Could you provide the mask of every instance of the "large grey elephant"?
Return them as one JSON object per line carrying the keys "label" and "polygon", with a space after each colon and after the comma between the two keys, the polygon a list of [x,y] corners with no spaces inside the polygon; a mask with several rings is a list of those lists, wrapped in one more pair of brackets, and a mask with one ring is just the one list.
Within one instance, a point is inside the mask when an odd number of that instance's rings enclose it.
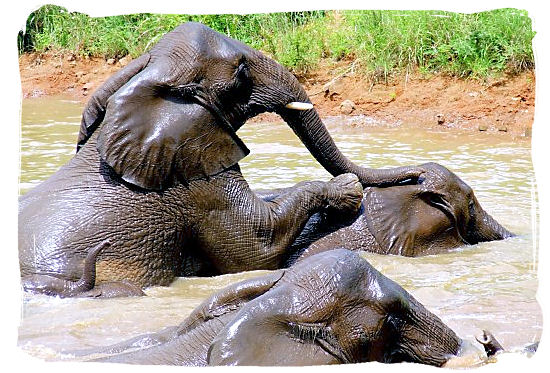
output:
{"label": "large grey elephant", "polygon": [[[272,269],[280,267],[286,249],[296,238],[312,214],[327,206],[353,213],[358,208],[362,195],[362,186],[387,185],[416,181],[422,172],[421,168],[368,169],[355,165],[339,151],[296,78],[276,62],[253,49],[197,23],[185,23],[164,36],[152,49],[115,74],[93,94],[84,109],[78,142],[78,153],[55,174],[21,198],[19,210],[19,258],[21,275],[45,276],[48,283],[52,276],[70,280],[81,278],[85,259],[91,249],[108,240],[111,244],[97,256],[97,282],[127,280],[140,286],[169,284],[176,276],[214,271],[220,273],[257,269]],[[287,122],[323,167],[338,177],[328,182],[303,182],[287,193],[267,202],[257,197],[249,188],[236,163],[250,152],[235,133],[246,120],[264,111],[276,112]]]}
{"label": "large grey elephant", "polygon": [[169,327],[159,332],[140,336],[119,344],[85,352],[81,357],[104,355],[101,361],[141,364],[191,365],[195,366],[214,365],[308,365],[354,363],[372,361],[387,363],[412,362],[440,366],[461,352],[461,347],[467,345],[435,315],[429,311],[400,286],[380,273],[356,253],[347,250],[337,249],[312,256],[288,269],[275,271],[263,276],[243,281],[225,288],[205,300],[179,326]]}
{"label": "large grey elephant", "polygon": [[[425,171],[423,178],[417,185],[400,185],[386,188],[372,187],[365,188],[361,207],[357,213],[344,216],[331,208],[326,208],[311,217],[298,237],[285,251],[286,260],[281,267],[287,267],[312,255],[338,247],[354,251],[360,250],[384,254],[415,256],[441,253],[465,245],[472,245],[477,243],[508,238],[515,236],[495,220],[482,208],[472,189],[455,174],[436,162],[420,165]],[[25,290],[34,292],[49,293],[60,296],[97,296],[105,297],[139,295],[143,293],[124,283],[114,283],[95,285],[95,262],[99,249],[109,244],[103,243],[90,252],[84,263],[84,272],[82,278],[77,281],[63,280],[53,277],[35,276],[24,277]],[[278,190],[257,192],[258,196],[269,202],[292,188]]]}
{"label": "large grey elephant", "polygon": [[[420,166],[426,171],[417,185],[400,185],[389,187],[367,187],[364,191],[362,206],[358,213],[352,216],[345,217],[329,208],[313,215],[296,241],[289,248],[287,266],[308,256],[337,247],[386,254],[409,256],[417,256],[442,253],[461,246],[509,238],[515,235],[501,225],[483,209],[470,186],[445,167],[436,163],[427,163]],[[258,195],[267,200],[271,200],[282,192],[288,192],[290,188],[271,191],[259,191]]]}

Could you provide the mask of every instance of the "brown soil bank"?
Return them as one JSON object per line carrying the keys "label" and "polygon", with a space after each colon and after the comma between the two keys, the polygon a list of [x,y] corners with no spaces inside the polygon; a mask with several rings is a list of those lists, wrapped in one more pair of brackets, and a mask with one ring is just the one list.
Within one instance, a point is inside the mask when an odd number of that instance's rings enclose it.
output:
{"label": "brown soil bank", "polygon": [[[399,125],[403,124],[426,127],[469,129],[488,133],[497,132],[506,132],[514,136],[529,137],[534,117],[535,95],[535,76],[531,71],[512,77],[503,77],[482,82],[470,79],[466,80],[442,76],[433,76],[425,78],[420,75],[406,76],[388,81],[378,78],[381,83],[373,84],[372,80],[353,73],[353,64],[341,61],[337,64],[323,64],[313,72],[300,78],[320,115],[325,117],[342,115],[368,117],[384,125]],[[83,101],[113,73],[129,62],[127,57],[118,61],[99,58],[84,59],[70,55],[25,54],[19,58],[23,99],[48,95],[69,95]],[[261,120],[271,120],[272,115],[262,115]]]}

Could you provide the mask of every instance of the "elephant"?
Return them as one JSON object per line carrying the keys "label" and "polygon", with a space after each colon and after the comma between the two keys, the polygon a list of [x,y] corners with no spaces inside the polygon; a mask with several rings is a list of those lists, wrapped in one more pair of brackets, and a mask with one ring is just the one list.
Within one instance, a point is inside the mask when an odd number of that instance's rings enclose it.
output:
{"label": "elephant", "polygon": [[[378,253],[408,256],[417,256],[442,253],[464,245],[472,245],[482,242],[506,239],[515,235],[494,219],[482,208],[471,187],[444,166],[431,162],[418,166],[426,171],[417,185],[398,185],[390,187],[368,187],[364,189],[362,205],[357,214],[344,218],[329,208],[321,211],[312,216],[296,240],[288,250],[287,266],[308,256],[337,247],[353,250],[360,250]],[[267,191],[257,191],[257,194],[267,201],[292,188]]]}
{"label": "elephant", "polygon": [[142,289],[131,283],[121,281],[117,282],[103,283],[96,286],[95,280],[97,256],[101,251],[110,246],[110,242],[106,241],[91,249],[85,259],[82,277],[77,281],[66,280],[57,277],[45,275],[31,275],[23,277],[21,281],[24,290],[31,293],[39,293],[63,298],[68,297],[79,297],[108,298],[138,296],[144,296],[145,294]]}
{"label": "elephant", "polygon": [[[150,51],[137,58],[113,75],[91,95],[83,111],[76,152],[73,158],[50,177],[19,199],[19,259],[21,276],[45,276],[45,283],[52,277],[73,281],[82,277],[83,263],[90,249],[107,239],[112,244],[97,256],[97,283],[126,280],[140,287],[169,284],[177,276],[206,273],[225,273],[256,269],[275,269],[281,266],[286,248],[293,242],[312,214],[330,206],[346,214],[355,212],[361,202],[363,186],[386,186],[401,183],[416,183],[424,170],[413,166],[384,169],[364,168],[353,163],[340,152],[297,79],[281,65],[256,50],[198,23],[188,22],[165,34]],[[329,182],[313,181],[299,183],[294,189],[268,202],[258,198],[250,189],[237,163],[250,152],[235,132],[250,118],[262,112],[275,112],[285,120],[320,164],[335,177]]]}
{"label": "elephant", "polygon": [[118,344],[70,354],[79,355],[78,359],[131,364],[204,366],[209,365],[235,365],[278,366],[336,364],[375,361],[385,363],[411,362],[440,366],[467,350],[468,342],[461,339],[439,318],[428,310],[398,284],[381,274],[357,253],[343,249],[335,249],[311,256],[289,268],[272,271],[264,275],[233,284],[217,292],[205,300],[178,325],[166,328],[158,332],[139,336]]}

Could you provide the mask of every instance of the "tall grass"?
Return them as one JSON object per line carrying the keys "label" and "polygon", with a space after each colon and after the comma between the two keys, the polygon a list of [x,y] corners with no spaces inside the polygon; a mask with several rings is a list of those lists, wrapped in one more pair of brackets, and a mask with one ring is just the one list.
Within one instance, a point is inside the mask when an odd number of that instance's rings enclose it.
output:
{"label": "tall grass", "polygon": [[533,32],[530,19],[525,11],[513,9],[502,9],[472,14],[428,11],[323,11],[238,15],[176,15],[140,14],[93,18],[80,13],[71,13],[60,7],[47,5],[29,15],[25,33],[21,32],[18,39],[20,52],[49,50],[104,57],[138,56],[149,48],[165,33],[185,21],[198,21],[265,52],[296,73],[304,73],[313,68],[323,59],[337,60],[344,59],[354,60],[362,72],[383,76],[415,70],[425,73],[442,73],[465,77],[479,77],[506,72],[517,73],[534,67],[532,45]]}
{"label": "tall grass", "polygon": [[410,69],[416,67],[425,72],[444,72],[462,76],[478,75],[483,76],[498,71],[518,72],[534,67],[532,48],[531,44],[534,33],[531,28],[531,21],[526,12],[510,9],[501,9],[488,12],[468,14],[422,11],[356,11],[343,13],[344,23],[339,32],[340,36],[333,35],[329,44],[334,56],[348,55],[353,53],[365,63],[372,70],[381,69],[386,72],[398,69]]}

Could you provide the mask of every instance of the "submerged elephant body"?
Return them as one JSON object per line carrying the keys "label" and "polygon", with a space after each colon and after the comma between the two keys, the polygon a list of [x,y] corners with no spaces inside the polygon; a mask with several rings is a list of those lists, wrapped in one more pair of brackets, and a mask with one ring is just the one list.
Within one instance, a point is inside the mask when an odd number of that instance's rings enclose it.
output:
{"label": "submerged elephant body", "polygon": [[[186,185],[181,184],[162,192],[137,190],[119,179],[115,173],[101,162],[92,146],[84,148],[56,175],[21,198],[20,221],[26,221],[20,227],[20,263],[23,276],[34,274],[57,275],[68,279],[81,277],[84,261],[90,249],[107,240],[112,244],[97,256],[97,282],[128,280],[140,286],[168,285],[176,276],[236,272],[252,269],[279,269],[286,249],[310,215],[332,201],[338,201],[341,208],[342,197],[349,202],[348,209],[355,210],[360,202],[361,189],[353,175],[343,175],[330,182],[306,182],[298,185],[297,189],[272,202],[266,203],[253,194],[237,169],[232,169],[205,180],[195,180]],[[273,221],[276,216],[279,229],[284,232],[275,243],[272,239]],[[285,203],[299,206],[295,209],[282,210],[277,208]],[[94,167],[85,167],[80,163],[95,163],[100,170],[96,172]],[[78,174],[79,181],[61,176]],[[249,217],[255,212],[258,219],[250,221]]]}
{"label": "submerged elephant body", "polygon": [[[357,254],[346,250],[333,250],[310,257],[288,269],[272,272],[266,275],[229,286],[207,299],[179,325],[160,332],[138,337],[118,345],[105,348],[102,352],[113,354],[102,361],[138,364],[209,365],[301,365],[335,364],[374,361],[389,363],[412,362],[441,366],[460,351],[462,340],[436,316],[428,311],[400,286],[382,275]],[[129,352],[124,351],[139,346],[140,350]]]}
{"label": "submerged elephant body", "polygon": [[[308,256],[335,248],[341,248],[387,254],[409,256],[417,256],[442,253],[461,246],[508,238],[515,236],[495,220],[483,209],[470,187],[456,175],[441,165],[434,163],[429,163],[418,166],[425,170],[424,179],[415,185],[399,185],[388,187],[368,187],[364,189],[362,205],[357,214],[346,217],[326,209],[312,216],[297,239],[288,250],[287,266]],[[293,188],[279,190],[258,192],[260,196],[266,200],[274,199],[280,191],[287,191]]]}

